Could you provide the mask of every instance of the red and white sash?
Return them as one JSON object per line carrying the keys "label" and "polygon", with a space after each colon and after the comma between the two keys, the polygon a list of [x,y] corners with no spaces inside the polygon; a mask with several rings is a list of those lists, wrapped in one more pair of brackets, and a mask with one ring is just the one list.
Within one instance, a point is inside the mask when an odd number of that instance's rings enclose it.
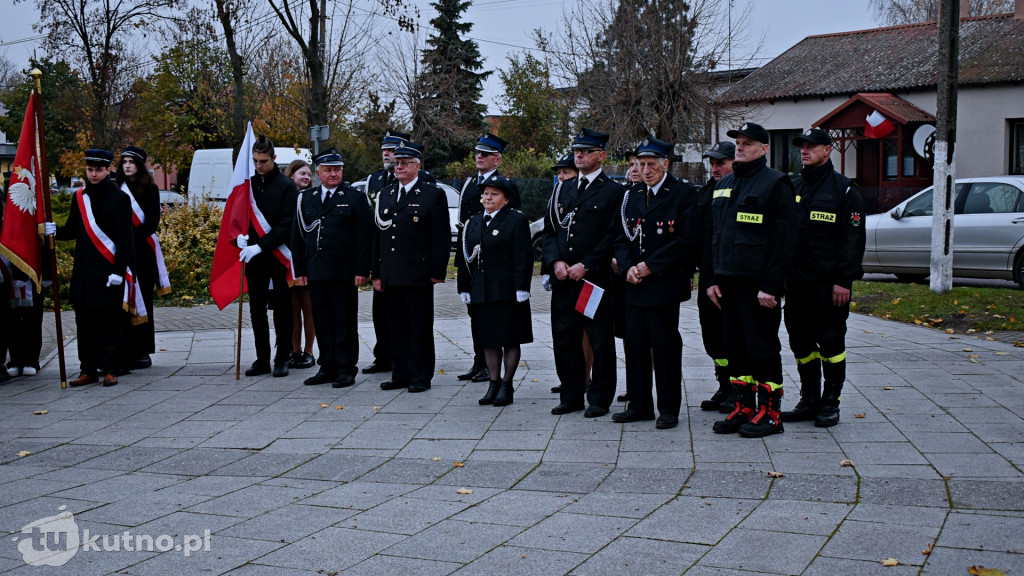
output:
{"label": "red and white sash", "polygon": [[[251,222],[255,228],[260,238],[261,238],[271,231],[271,227],[268,221],[258,208],[255,199],[255,194],[253,193],[251,181],[249,198],[251,218]],[[273,251],[275,258],[288,269],[286,279],[289,286],[295,285],[295,272],[292,260],[292,254],[286,243],[276,247]],[[255,244],[254,240],[250,239],[250,244]]]}
{"label": "red and white sash", "polygon": [[[155,254],[158,274],[156,294],[162,296],[171,292],[171,286],[160,244],[157,236],[155,233],[146,238],[147,242]],[[145,221],[145,214],[141,207],[136,200],[126,183],[122,183],[121,190],[127,194],[130,200],[133,213],[133,223],[135,227],[141,226]]]}
{"label": "red and white sash", "polygon": [[[85,230],[91,241],[97,249],[109,263],[113,264],[116,250],[115,244],[95,222],[95,217],[92,210],[90,198],[85,194],[83,188],[76,194]],[[130,268],[126,268],[124,283],[123,309],[132,315],[132,324],[142,324],[149,320],[139,285]]]}

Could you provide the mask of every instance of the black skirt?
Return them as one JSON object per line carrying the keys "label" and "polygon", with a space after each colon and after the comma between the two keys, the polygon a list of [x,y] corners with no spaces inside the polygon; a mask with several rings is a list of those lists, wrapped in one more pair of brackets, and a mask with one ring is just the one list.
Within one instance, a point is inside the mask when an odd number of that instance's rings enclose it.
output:
{"label": "black skirt", "polygon": [[510,301],[489,302],[478,304],[470,304],[473,309],[472,331],[474,342],[478,345],[491,348],[515,346],[521,344],[529,343],[533,341],[530,300],[521,303]]}

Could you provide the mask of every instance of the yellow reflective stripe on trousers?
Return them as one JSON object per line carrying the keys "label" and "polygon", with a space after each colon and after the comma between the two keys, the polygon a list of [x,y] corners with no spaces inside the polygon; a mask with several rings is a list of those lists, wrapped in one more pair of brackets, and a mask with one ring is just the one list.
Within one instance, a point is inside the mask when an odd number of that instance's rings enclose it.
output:
{"label": "yellow reflective stripe on trousers", "polygon": [[752,376],[747,375],[745,376],[731,376],[730,379],[732,382],[739,381],[749,384],[753,384],[755,381]]}
{"label": "yellow reflective stripe on trousers", "polygon": [[821,357],[823,362],[833,364],[841,362],[846,359],[846,353],[845,351],[837,355],[830,357]]}
{"label": "yellow reflective stripe on trousers", "polygon": [[816,351],[803,358],[796,358],[796,364],[801,365],[806,364],[812,361],[821,357],[818,351]]}
{"label": "yellow reflective stripe on trousers", "polygon": [[782,388],[782,384],[778,384],[773,382],[763,382],[759,383],[765,385],[769,387],[772,392],[776,391]]}
{"label": "yellow reflective stripe on trousers", "polygon": [[713,361],[716,366],[725,367],[729,365],[728,359],[713,359]]}

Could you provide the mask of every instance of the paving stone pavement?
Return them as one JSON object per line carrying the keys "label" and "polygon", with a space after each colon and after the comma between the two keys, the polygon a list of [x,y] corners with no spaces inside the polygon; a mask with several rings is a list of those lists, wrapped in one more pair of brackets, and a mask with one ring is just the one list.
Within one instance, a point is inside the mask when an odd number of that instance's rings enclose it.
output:
{"label": "paving stone pavement", "polygon": [[[682,305],[684,410],[678,429],[659,432],[651,422],[624,425],[574,414],[552,417],[554,374],[546,293],[534,291],[536,342],[524,347],[514,404],[503,408],[477,406],[483,387],[454,379],[469,364],[469,325],[452,287],[437,288],[437,376],[426,394],[379,390],[387,375],[361,375],[350,389],[301,385],[311,371],[293,371],[289,377],[234,378],[235,308],[157,309],[158,349],[152,368],[123,377],[119,386],[60,390],[55,358],[36,376],[0,385],[0,572],[14,574],[440,575],[444,574],[905,575],[956,575],[980,565],[1024,575],[1024,350],[1008,344],[852,315],[849,328],[848,374],[839,426],[829,429],[791,423],[784,434],[758,440],[714,435],[710,425],[718,416],[698,409],[715,387],[711,362],[702,351],[695,305]],[[784,349],[786,407],[799,396],[792,356]],[[367,364],[374,339],[362,294],[362,365]],[[243,335],[243,367],[254,359],[248,327]],[[41,527],[35,538],[29,523],[58,514],[71,514]],[[619,346],[619,392],[624,391],[624,367]],[[69,366],[77,365],[76,343],[69,342]],[[885,558],[896,558],[898,567],[882,567]],[[26,558],[51,564],[29,567]]]}

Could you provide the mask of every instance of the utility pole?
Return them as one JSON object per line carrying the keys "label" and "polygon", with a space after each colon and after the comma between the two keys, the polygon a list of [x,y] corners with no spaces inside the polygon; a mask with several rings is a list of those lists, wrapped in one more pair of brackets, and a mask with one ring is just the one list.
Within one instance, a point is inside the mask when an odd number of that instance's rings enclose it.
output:
{"label": "utility pole", "polygon": [[956,131],[960,5],[960,0],[940,0],[938,29],[938,39],[939,43],[937,69],[937,123],[934,148],[934,182],[930,269],[930,289],[937,294],[945,293],[952,289],[953,231],[955,182],[954,167]]}

